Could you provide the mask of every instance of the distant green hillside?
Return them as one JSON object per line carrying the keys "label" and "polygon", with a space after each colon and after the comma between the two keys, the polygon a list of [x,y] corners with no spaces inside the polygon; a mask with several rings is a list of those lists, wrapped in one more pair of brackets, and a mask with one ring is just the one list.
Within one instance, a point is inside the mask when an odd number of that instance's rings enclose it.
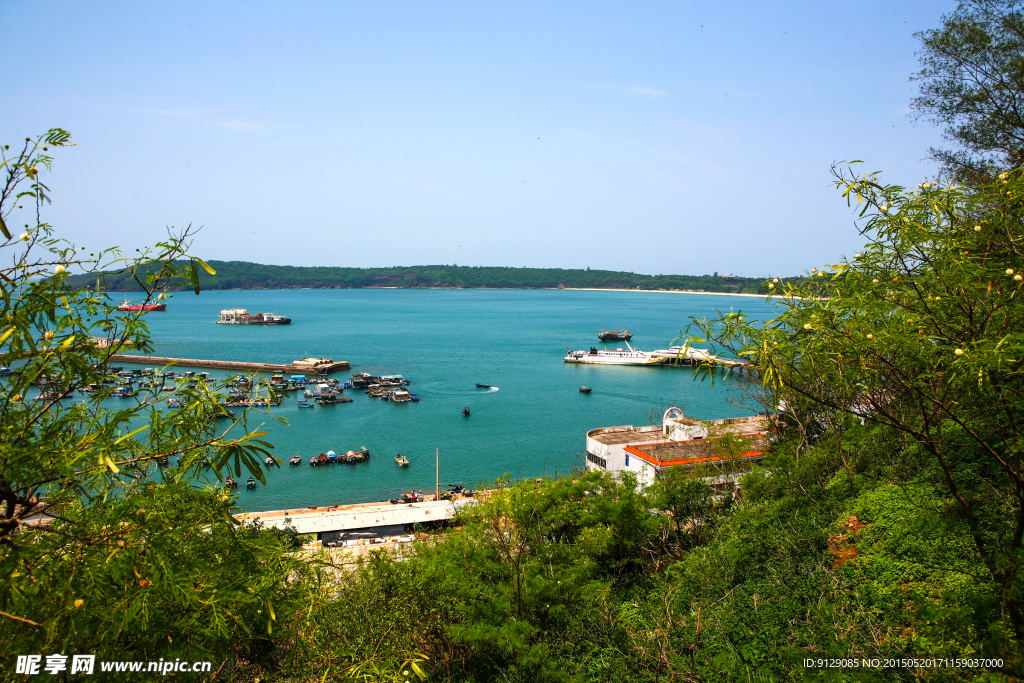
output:
{"label": "distant green hillside", "polygon": [[[617,271],[526,268],[449,266],[443,265],[379,268],[307,267],[265,265],[237,261],[209,261],[217,275],[200,272],[203,289],[365,288],[374,287],[433,288],[600,288],[654,290],[684,290],[729,293],[765,293],[764,279],[713,275],[692,276],[682,275],[649,275]],[[99,278],[100,286],[108,291],[136,291],[140,288],[125,271],[104,272]],[[97,275],[77,275],[68,279],[71,287],[95,286]]]}

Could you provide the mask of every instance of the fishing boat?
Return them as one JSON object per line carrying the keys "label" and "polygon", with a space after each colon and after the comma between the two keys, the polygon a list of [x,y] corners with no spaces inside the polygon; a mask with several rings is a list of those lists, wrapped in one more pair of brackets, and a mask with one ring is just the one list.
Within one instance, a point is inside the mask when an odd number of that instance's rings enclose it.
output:
{"label": "fishing boat", "polygon": [[289,461],[290,466],[296,466],[301,464],[301,456],[297,454],[293,456],[292,457]]}
{"label": "fishing boat", "polygon": [[225,478],[224,486],[227,488],[237,488],[237,481],[230,477]]}
{"label": "fishing boat", "polygon": [[469,407],[467,406],[465,407],[464,407],[462,411],[462,415],[466,417],[470,416],[471,412]]}
{"label": "fishing boat", "polygon": [[364,446],[360,446],[358,454],[362,459],[367,460],[370,458],[370,451]]}
{"label": "fishing boat", "polygon": [[331,450],[326,453],[327,458],[329,463],[338,463],[339,457],[335,452]]}
{"label": "fishing boat", "polygon": [[476,383],[475,387],[480,388],[493,388],[492,385],[488,384],[480,383]]}
{"label": "fishing boat", "polygon": [[571,351],[564,357],[564,362],[571,363],[619,365],[658,365],[664,363],[662,358],[646,352],[635,350],[626,342],[627,350],[618,349],[614,350],[599,350],[592,346],[589,351]]}
{"label": "fishing boat", "polygon": [[318,458],[316,455],[312,455],[309,460],[309,464],[312,466],[317,466],[319,462]]}
{"label": "fishing boat", "polygon": [[591,387],[583,385],[578,390],[582,393],[587,394],[591,393],[592,389]]}
{"label": "fishing boat", "polygon": [[298,407],[301,408],[314,408],[316,404],[305,401],[299,401],[298,403]]}
{"label": "fishing boat", "polygon": [[264,460],[264,461],[267,466],[271,466],[275,464],[275,460],[272,456],[268,455]]}
{"label": "fishing boat", "polygon": [[247,489],[255,489],[256,487],[256,481],[253,477],[249,477],[246,483]]}
{"label": "fishing boat", "polygon": [[629,341],[634,335],[627,329],[620,330],[616,329],[609,330],[601,329],[599,332],[598,336],[601,341]]}
{"label": "fishing boat", "polygon": [[126,296],[123,302],[117,308],[122,311],[164,311],[166,308],[166,304],[133,304],[129,303]]}
{"label": "fishing boat", "polygon": [[407,467],[409,464],[409,460],[404,456],[398,454],[395,458],[396,463],[401,467]]}
{"label": "fishing boat", "polygon": [[317,461],[318,459],[318,465],[325,465],[329,463],[329,460],[326,454],[322,453],[318,456]]}

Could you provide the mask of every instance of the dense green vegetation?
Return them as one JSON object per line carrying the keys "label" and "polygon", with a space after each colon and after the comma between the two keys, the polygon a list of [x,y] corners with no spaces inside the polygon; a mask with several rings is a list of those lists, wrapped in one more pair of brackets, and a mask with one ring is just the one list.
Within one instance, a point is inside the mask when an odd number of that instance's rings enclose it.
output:
{"label": "dense green vegetation", "polygon": [[[706,480],[716,470],[671,470],[647,490],[597,471],[534,482],[497,481],[491,495],[448,528],[433,528],[406,559],[381,550],[362,562],[342,566],[330,551],[296,554],[294,534],[238,524],[233,494],[197,483],[207,458],[217,476],[247,470],[262,480],[261,457],[271,449],[248,411],[226,429],[209,420],[223,395],[216,387],[178,388],[185,405],[169,411],[155,390],[127,408],[106,409],[102,390],[82,403],[61,404],[58,393],[96,381],[122,342],[148,348],[144,316],[120,311],[90,285],[105,271],[107,289],[139,289],[153,302],[168,288],[199,288],[232,267],[189,257],[187,230],[131,260],[114,251],[85,256],[39,221],[18,236],[7,229],[15,204],[35,204],[36,217],[47,198],[37,170],[50,164],[48,149],[69,144],[65,131],[53,130],[1,160],[5,181],[0,200],[2,266],[0,352],[16,372],[0,376],[0,671],[10,680],[17,654],[94,653],[104,660],[209,659],[217,680],[260,681],[893,681],[1016,681],[1024,675],[1024,178],[1011,127],[987,129],[956,108],[961,90],[922,89],[958,125],[979,127],[978,138],[963,137],[965,168],[950,173],[979,180],[966,188],[930,181],[911,189],[883,184],[878,175],[836,170],[836,186],[860,210],[863,252],[802,279],[762,283],[781,302],[776,319],[756,322],[739,313],[692,321],[691,331],[750,360],[758,372],[738,381],[756,403],[777,414],[767,455],[732,494],[714,496]],[[1021,64],[1011,33],[1021,23],[1014,1],[970,0],[926,38],[925,77],[956,76],[956,47],[1020,96],[1010,72]],[[480,286],[481,280],[447,281],[467,268],[414,271],[409,286]],[[42,401],[25,399],[43,377],[59,391]],[[613,286],[610,281],[495,285],[488,286]],[[412,269],[372,271],[393,287]],[[720,369],[705,367],[702,379],[721,382]],[[115,340],[107,349],[86,342],[97,335]],[[30,523],[42,511],[53,517],[49,526]],[[266,278],[236,286],[268,286]]]}
{"label": "dense green vegetation", "polygon": [[[370,268],[275,266],[233,261],[227,262],[211,260],[210,265],[216,270],[215,274],[200,271],[199,279],[202,289],[358,288],[371,287],[505,288],[598,288],[700,291],[730,293],[765,293],[764,279],[714,275],[693,276],[675,275],[647,275],[614,271],[492,267],[472,267],[452,265]],[[101,288],[110,291],[140,291],[141,287],[128,271],[109,271],[99,275]],[[74,287],[96,286],[97,274],[69,276],[68,285]],[[171,288],[188,288],[187,283],[176,283]]]}
{"label": "dense green vegetation", "polygon": [[1021,99],[1024,88],[1024,15],[1017,0],[964,0],[943,22],[941,27],[918,33],[921,44],[921,70],[912,77],[920,84],[919,96],[912,101],[913,114],[944,127],[945,138],[956,146],[951,149],[931,149],[931,157],[942,165],[944,173],[961,182],[976,184],[992,181],[1001,170],[1020,167],[1024,162],[1024,116]]}

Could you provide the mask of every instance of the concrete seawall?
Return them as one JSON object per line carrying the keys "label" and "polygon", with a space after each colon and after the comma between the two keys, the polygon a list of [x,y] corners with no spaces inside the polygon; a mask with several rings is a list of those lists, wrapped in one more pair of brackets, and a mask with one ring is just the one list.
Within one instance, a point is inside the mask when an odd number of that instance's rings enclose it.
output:
{"label": "concrete seawall", "polygon": [[175,364],[179,366],[234,370],[244,370],[252,372],[260,372],[283,373],[312,375],[333,373],[337,371],[350,369],[350,364],[346,361],[338,361],[323,365],[313,366],[305,365],[261,363],[165,357],[128,354],[115,354],[109,357],[111,362],[115,362],[156,366]]}
{"label": "concrete seawall", "polygon": [[317,510],[284,512],[276,511],[245,513],[236,516],[243,522],[259,519],[268,527],[283,528],[287,518],[300,534],[333,532],[357,529],[442,521],[457,517],[461,509],[479,504],[478,499],[461,499],[450,501],[429,501],[407,504],[378,504],[345,506],[341,509],[329,511],[325,508]]}

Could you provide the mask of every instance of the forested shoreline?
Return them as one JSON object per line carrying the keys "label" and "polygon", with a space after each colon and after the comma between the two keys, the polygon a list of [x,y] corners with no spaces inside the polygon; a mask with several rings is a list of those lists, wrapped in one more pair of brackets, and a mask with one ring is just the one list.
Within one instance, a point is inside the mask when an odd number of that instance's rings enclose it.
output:
{"label": "forested shoreline", "polygon": [[[721,280],[722,287],[764,287],[777,304],[772,320],[754,320],[740,311],[680,322],[688,334],[749,362],[752,370],[735,377],[717,365],[697,365],[694,380],[733,383],[752,412],[764,414],[767,445],[760,463],[746,467],[738,442],[712,432],[707,459],[660,461],[658,476],[644,488],[630,471],[596,468],[522,482],[499,477],[479,505],[462,507],[454,523],[420,526],[408,557],[382,548],[351,564],[334,548],[304,548],[295,528],[269,529],[243,519],[226,475],[266,481],[266,469],[287,462],[259,428],[274,410],[225,411],[236,380],[215,384],[187,379],[141,389],[130,401],[109,402],[112,355],[126,346],[153,348],[144,312],[121,310],[105,290],[141,291],[149,301],[164,301],[168,290],[237,287],[580,287],[711,290],[715,279],[591,271],[433,266],[384,269],[310,269],[205,261],[191,253],[193,230],[171,231],[167,240],[129,257],[115,247],[93,254],[62,241],[41,217],[49,189],[37,177],[55,149],[72,146],[70,133],[57,129],[0,151],[7,186],[0,196],[0,317],[0,446],[0,642],[0,678],[16,681],[62,665],[67,655],[93,653],[98,661],[211,662],[211,680],[258,682],[641,683],[733,681],[1007,682],[1024,678],[1024,145],[1024,119],[1015,113],[1024,97],[1024,12],[1016,0],[965,0],[934,30],[923,32],[916,113],[943,125],[956,150],[930,150],[940,174],[909,187],[889,184],[859,162],[831,168],[838,201],[857,207],[861,252],[820,265],[800,279]],[[34,209],[37,221],[19,234],[8,231],[14,204]]]}
{"label": "forested shoreline", "polygon": [[[235,261],[209,260],[209,264],[215,273],[199,270],[200,288],[208,290],[241,289],[345,288],[397,287],[402,288],[501,288],[524,289],[579,288],[665,290],[725,293],[767,293],[766,279],[714,274],[710,275],[650,275],[615,271],[580,269],[489,267],[445,265],[375,268],[282,266]],[[128,270],[72,275],[67,280],[70,287],[95,287],[98,279],[102,290],[123,292],[142,291],[142,287]],[[185,282],[169,284],[170,289],[186,288]],[[146,279],[142,268],[141,279]]]}

